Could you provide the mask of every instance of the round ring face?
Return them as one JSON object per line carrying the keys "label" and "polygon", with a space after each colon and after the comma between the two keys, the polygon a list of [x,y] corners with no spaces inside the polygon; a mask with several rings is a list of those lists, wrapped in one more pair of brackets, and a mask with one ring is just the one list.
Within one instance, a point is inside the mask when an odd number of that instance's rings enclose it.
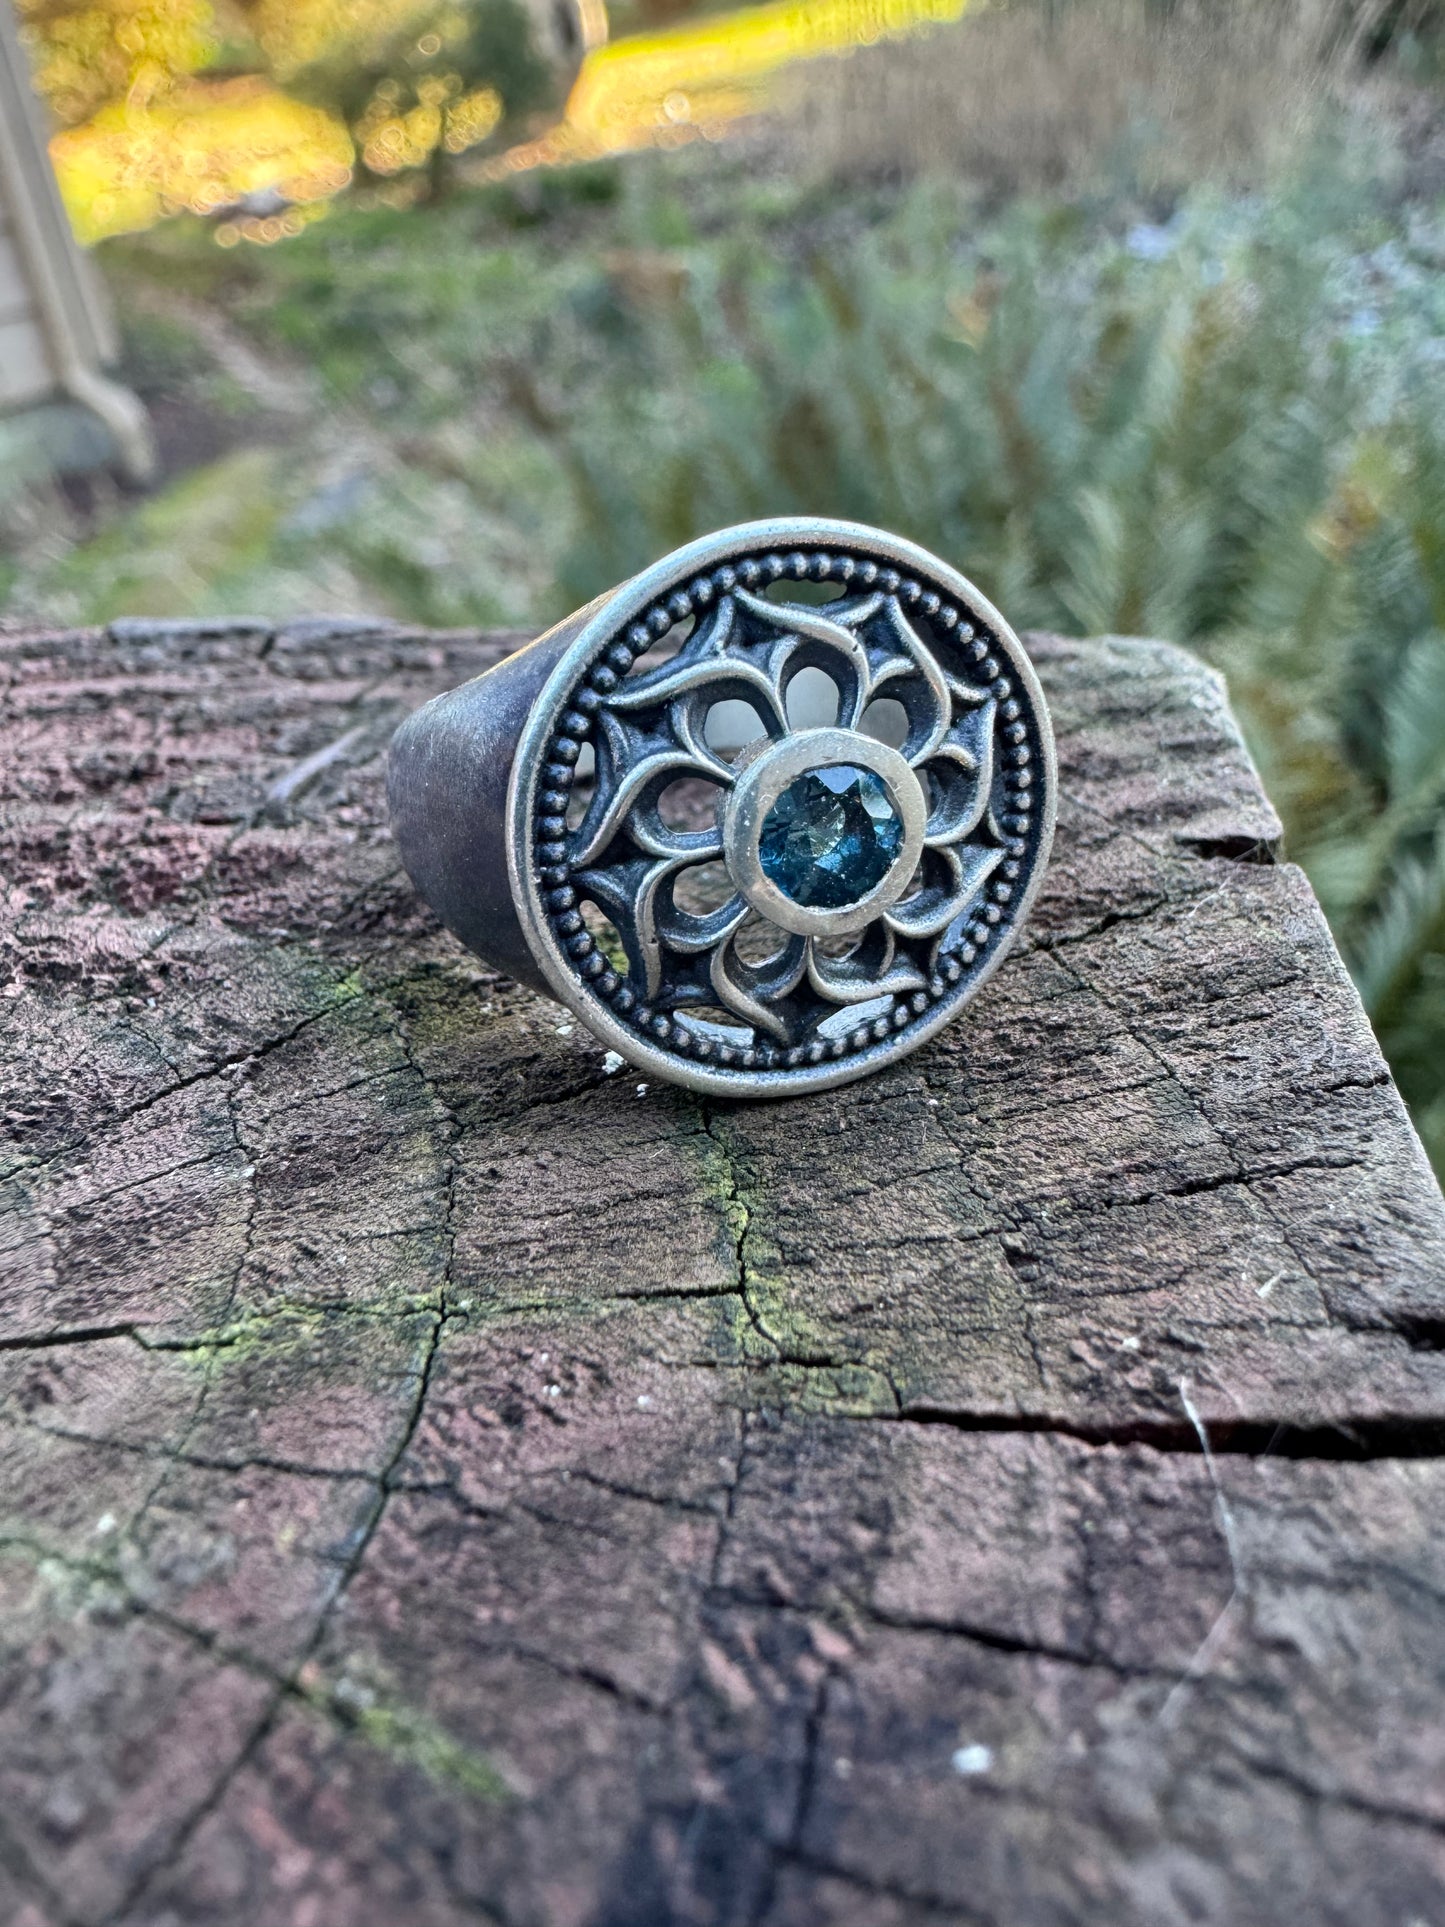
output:
{"label": "round ring face", "polygon": [[995,610],[957,573],[913,545],[853,524],[796,520],[737,527],[677,552],[613,593],[566,652],[534,707],[516,755],[509,796],[511,877],[523,927],[548,981],[596,1034],[641,1068],[696,1088],[732,1095],[783,1095],[855,1078],[911,1050],[957,1012],[996,965],[1028,910],[1046,862],[1054,818],[1054,742],[1042,694],[1022,646]]}

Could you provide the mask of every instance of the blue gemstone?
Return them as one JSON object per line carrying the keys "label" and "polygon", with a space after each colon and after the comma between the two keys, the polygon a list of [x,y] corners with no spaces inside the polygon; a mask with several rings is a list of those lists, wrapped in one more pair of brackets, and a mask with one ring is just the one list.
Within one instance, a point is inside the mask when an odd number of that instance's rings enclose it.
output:
{"label": "blue gemstone", "polygon": [[762,871],[779,890],[803,907],[834,910],[860,901],[884,879],[901,849],[905,833],[882,782],[874,773],[848,764],[817,768],[795,779],[779,796],[765,819],[758,848]]}

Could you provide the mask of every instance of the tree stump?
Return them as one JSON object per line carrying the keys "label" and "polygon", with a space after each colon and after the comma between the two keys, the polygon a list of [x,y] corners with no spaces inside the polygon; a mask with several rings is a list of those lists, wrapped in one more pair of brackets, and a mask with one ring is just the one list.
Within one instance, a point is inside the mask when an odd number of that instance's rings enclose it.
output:
{"label": "tree stump", "polygon": [[1445,1879],[1445,1209],[1303,876],[1273,859],[1278,831],[1213,674],[1164,645],[1030,639],[1060,729],[1061,815],[1052,871],[1025,940],[963,1019],[899,1067],[816,1099],[728,1107],[616,1070],[565,1012],[489,973],[440,930],[401,874],[383,817],[384,748],[406,710],[494,661],[510,639],[337,622],[123,625],[104,633],[4,633],[4,802],[3,1524],[0,1528],[0,1917],[18,1927],[649,1927],[913,1927],[913,1923],[1441,1927]]}

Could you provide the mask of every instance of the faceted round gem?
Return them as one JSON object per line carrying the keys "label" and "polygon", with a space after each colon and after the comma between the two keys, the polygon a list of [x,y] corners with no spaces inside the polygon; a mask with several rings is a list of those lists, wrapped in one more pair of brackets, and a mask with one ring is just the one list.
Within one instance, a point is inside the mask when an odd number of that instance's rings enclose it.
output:
{"label": "faceted round gem", "polygon": [[758,848],[762,871],[777,888],[794,901],[809,908],[836,909],[859,902],[884,879],[902,847],[905,831],[880,778],[870,770],[846,764],[816,768],[795,779],[778,797],[764,821]]}

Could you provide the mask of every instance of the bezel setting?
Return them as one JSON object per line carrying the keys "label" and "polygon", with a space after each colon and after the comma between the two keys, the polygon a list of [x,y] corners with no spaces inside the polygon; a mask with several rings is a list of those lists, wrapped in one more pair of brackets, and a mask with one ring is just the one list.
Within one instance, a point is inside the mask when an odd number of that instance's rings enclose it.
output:
{"label": "bezel setting", "polygon": [[[722,835],[724,859],[740,893],[762,917],[794,935],[827,937],[847,935],[863,929],[904,894],[923,849],[928,809],[920,783],[903,757],[886,743],[834,727],[796,731],[751,759],[738,776],[723,805]],[[904,830],[902,848],[879,883],[851,904],[834,908],[809,907],[788,896],[763,870],[758,849],[763,829],[774,804],[797,778],[819,769],[840,766],[862,767],[879,777]]]}

